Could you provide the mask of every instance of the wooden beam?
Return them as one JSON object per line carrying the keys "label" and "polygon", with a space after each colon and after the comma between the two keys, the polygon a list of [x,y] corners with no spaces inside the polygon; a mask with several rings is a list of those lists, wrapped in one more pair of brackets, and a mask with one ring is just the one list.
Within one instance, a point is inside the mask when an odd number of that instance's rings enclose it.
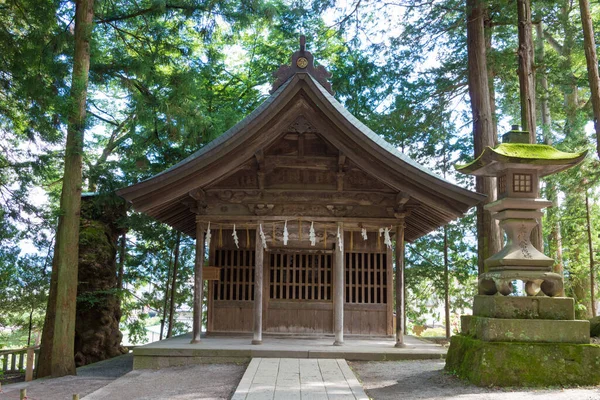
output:
{"label": "wooden beam", "polygon": [[[333,274],[334,292],[334,324],[335,340],[333,344],[336,346],[342,346],[344,341],[343,335],[344,323],[344,274],[345,270],[344,247],[344,238],[343,223],[338,221],[337,226],[335,252],[335,261]],[[338,240],[337,233],[341,236]]]}
{"label": "wooden beam", "polygon": [[199,343],[201,340],[202,314],[203,288],[204,284],[203,279],[203,268],[205,256],[204,223],[197,221],[196,224],[196,250],[194,272],[195,272],[194,279],[193,308],[193,333],[191,343]]}
{"label": "wooden beam", "polygon": [[395,347],[405,347],[404,340],[404,304],[405,300],[404,295],[404,257],[405,253],[404,238],[404,220],[396,226],[396,278],[395,287],[396,309],[396,342]]}
{"label": "wooden beam", "polygon": [[[253,222],[262,221],[266,223],[271,222],[279,222],[296,220],[300,217],[298,215],[278,216],[262,216],[242,215],[238,216],[230,215],[196,215],[196,221],[207,222],[216,222],[222,224],[247,222]],[[366,225],[387,226],[395,225],[399,222],[397,218],[372,218],[350,217],[323,217],[316,216],[314,217],[301,217],[308,221],[320,222],[343,223],[354,223]]]}
{"label": "wooden beam", "polygon": [[[254,293],[254,331],[252,343],[254,345],[262,344],[262,327],[263,305],[263,274],[264,252],[259,228],[257,228],[255,238],[255,270]],[[259,226],[263,221],[258,221]]]}

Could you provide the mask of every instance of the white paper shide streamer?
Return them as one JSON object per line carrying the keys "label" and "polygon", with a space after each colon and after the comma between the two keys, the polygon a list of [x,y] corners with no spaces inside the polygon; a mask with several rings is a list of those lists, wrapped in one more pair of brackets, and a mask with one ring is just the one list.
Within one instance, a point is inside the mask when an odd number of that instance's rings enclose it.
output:
{"label": "white paper shide streamer", "polygon": [[361,231],[361,235],[364,241],[368,240],[367,231],[365,228],[362,228]]}
{"label": "white paper shide streamer", "polygon": [[384,230],[384,243],[387,247],[391,249],[392,248],[392,244],[390,236],[390,232],[389,228],[386,227]]}
{"label": "white paper shide streamer", "polygon": [[266,251],[267,247],[267,244],[265,234],[264,235],[262,224],[260,224],[259,227],[259,234],[262,244],[263,247]]}
{"label": "white paper shide streamer", "polygon": [[209,220],[208,224],[205,239],[205,241],[207,249],[210,248],[211,237],[210,222]]}
{"label": "white paper shide streamer", "polygon": [[343,239],[340,228],[338,225],[337,233],[338,245],[340,249],[340,251],[343,251]]}
{"label": "white paper shide streamer", "polygon": [[381,237],[384,232],[384,228],[379,228],[379,236]]}
{"label": "white paper shide streamer", "polygon": [[237,249],[239,249],[239,241],[236,230],[236,226],[234,223],[233,227],[233,231],[232,236],[235,244]]}
{"label": "white paper shide streamer", "polygon": [[316,245],[316,236],[314,228],[314,222],[311,222],[311,225],[309,233],[309,239],[312,247]]}
{"label": "white paper shide streamer", "polygon": [[284,224],[283,237],[283,243],[286,247],[289,239],[289,233],[287,227],[287,219]]}

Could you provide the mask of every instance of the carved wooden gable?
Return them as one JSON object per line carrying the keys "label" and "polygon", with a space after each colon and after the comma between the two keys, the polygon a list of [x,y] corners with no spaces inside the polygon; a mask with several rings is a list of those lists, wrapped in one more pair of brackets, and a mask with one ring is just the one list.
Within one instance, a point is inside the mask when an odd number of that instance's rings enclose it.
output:
{"label": "carved wooden gable", "polygon": [[274,142],[247,161],[237,169],[209,186],[209,189],[295,190],[356,191],[366,192],[370,191],[396,193],[393,189],[387,186],[372,175],[364,171],[356,164],[343,155],[340,151],[325,139],[325,134],[321,132],[311,124],[306,116],[300,115]]}

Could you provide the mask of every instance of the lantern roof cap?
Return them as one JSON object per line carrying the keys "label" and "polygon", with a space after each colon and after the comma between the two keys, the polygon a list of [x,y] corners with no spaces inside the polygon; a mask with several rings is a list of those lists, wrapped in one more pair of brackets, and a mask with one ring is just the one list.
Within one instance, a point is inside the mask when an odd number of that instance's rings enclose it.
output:
{"label": "lantern roof cap", "polygon": [[539,171],[539,176],[545,176],[565,170],[581,162],[587,156],[587,151],[574,153],[564,152],[548,145],[540,144],[510,143],[503,143],[494,147],[486,147],[480,155],[473,161],[464,165],[455,165],[455,169],[460,172],[471,175],[484,176],[496,176],[503,170],[510,168],[517,168],[534,169]]}

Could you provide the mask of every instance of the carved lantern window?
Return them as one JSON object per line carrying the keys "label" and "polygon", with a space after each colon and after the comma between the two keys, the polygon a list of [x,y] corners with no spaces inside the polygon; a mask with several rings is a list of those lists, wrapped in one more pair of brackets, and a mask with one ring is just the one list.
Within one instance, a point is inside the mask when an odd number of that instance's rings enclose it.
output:
{"label": "carved lantern window", "polygon": [[497,185],[498,187],[498,195],[501,196],[505,196],[507,193],[507,177],[506,175],[502,175],[498,177]]}
{"label": "carved lantern window", "polygon": [[514,173],[513,176],[513,192],[528,193],[532,192],[532,174],[524,174]]}

